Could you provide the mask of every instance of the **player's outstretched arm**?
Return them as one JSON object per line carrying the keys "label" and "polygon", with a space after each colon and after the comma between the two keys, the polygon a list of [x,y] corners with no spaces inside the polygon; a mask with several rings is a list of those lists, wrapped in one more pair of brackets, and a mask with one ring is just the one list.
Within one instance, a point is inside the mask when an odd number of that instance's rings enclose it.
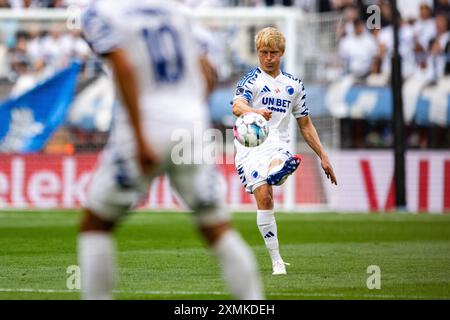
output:
{"label": "player's outstretched arm", "polygon": [[128,60],[126,53],[121,49],[115,49],[115,50],[103,56],[108,60],[108,61],[112,67],[114,74],[115,81],[120,92],[126,110],[127,110],[135,136],[138,150],[139,161],[143,170],[146,171],[152,166],[157,163],[157,157],[145,142],[144,136],[140,120],[140,117],[137,87],[137,82],[135,73],[131,65]]}
{"label": "player's outstretched arm", "polygon": [[238,98],[234,100],[232,110],[233,114],[238,117],[241,115],[245,113],[252,112],[260,114],[267,120],[270,120],[272,116],[272,111],[265,109],[257,109],[251,108],[246,100],[242,98]]}
{"label": "player's outstretched arm", "polygon": [[301,132],[305,140],[308,144],[314,151],[318,155],[321,160],[321,165],[328,179],[330,179],[332,184],[337,185],[337,180],[327,154],[321,143],[320,139],[310,117],[306,115],[305,117],[297,118],[297,122]]}
{"label": "player's outstretched arm", "polygon": [[217,84],[218,75],[216,70],[205,55],[203,55],[199,57],[199,62],[203,77],[205,81],[206,87],[206,94],[208,98],[211,93],[212,93]]}

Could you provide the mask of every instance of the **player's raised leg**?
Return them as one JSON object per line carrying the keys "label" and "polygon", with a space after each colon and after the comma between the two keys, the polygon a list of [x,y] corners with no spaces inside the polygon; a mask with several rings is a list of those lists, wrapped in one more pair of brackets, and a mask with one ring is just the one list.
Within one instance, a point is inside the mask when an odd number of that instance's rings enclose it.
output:
{"label": "player's raised leg", "polygon": [[285,263],[282,258],[279,251],[279,246],[277,225],[273,208],[273,194],[272,185],[264,184],[255,189],[253,192],[256,200],[258,209],[257,212],[257,225],[265,244],[271,258],[274,275],[286,274]]}
{"label": "player's raised leg", "polygon": [[272,160],[270,164],[268,173],[267,182],[270,185],[279,185],[283,184],[290,175],[295,172],[302,160],[300,155],[296,154],[297,155],[292,155],[288,152],[283,153],[279,155],[281,156]]}

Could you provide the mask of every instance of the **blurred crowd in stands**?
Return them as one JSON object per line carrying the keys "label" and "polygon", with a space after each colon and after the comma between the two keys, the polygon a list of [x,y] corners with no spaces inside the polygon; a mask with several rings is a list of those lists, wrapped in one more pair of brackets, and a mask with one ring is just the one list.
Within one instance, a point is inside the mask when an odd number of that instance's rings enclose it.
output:
{"label": "blurred crowd in stands", "polygon": [[[390,70],[393,47],[392,17],[393,13],[389,0],[178,0],[192,7],[244,7],[289,6],[296,10],[312,13],[340,13],[340,18],[332,32],[338,42],[327,70],[338,70],[325,78],[330,82],[337,80],[344,75],[351,75],[360,81],[369,85],[388,85],[390,78]],[[17,95],[32,87],[38,82],[64,67],[74,58],[83,61],[83,76],[88,80],[101,69],[99,61],[92,53],[78,30],[68,30],[60,24],[52,23],[44,28],[37,24],[28,24],[26,28],[12,21],[0,21],[0,79],[14,85],[10,93]],[[402,62],[403,79],[419,78],[431,84],[446,75],[450,75],[450,0],[397,0],[398,9],[402,20],[399,37]],[[343,147],[359,147],[364,146],[385,147],[391,145],[391,134],[384,123],[377,127],[372,124],[366,124],[353,121],[341,127],[349,132],[342,132]],[[39,8],[66,8],[72,5],[83,5],[91,0],[0,0],[0,9],[5,8],[20,10]],[[420,147],[430,146],[429,140],[422,137],[432,135],[425,131],[421,133],[413,132],[410,145]],[[345,143],[345,137],[354,137],[365,127],[366,134],[360,135],[369,141],[358,143],[352,139]],[[449,130],[444,130],[443,137],[444,144],[437,142],[435,146],[450,145]],[[375,4],[380,17],[373,17],[374,12],[366,9]],[[99,138],[87,137],[88,141],[104,141],[103,136]],[[7,95],[0,86],[0,97]],[[80,148],[86,144],[81,143]]]}
{"label": "blurred crowd in stands", "polygon": [[[336,37],[338,41],[337,53],[329,66],[330,70],[338,70],[334,79],[348,73],[373,85],[386,85],[389,79],[390,69],[390,59],[393,51],[392,10],[389,0],[182,0],[192,7],[253,6],[290,6],[306,12],[342,12],[342,18],[336,27]],[[402,20],[400,31],[400,52],[403,60],[402,69],[404,78],[414,77],[425,78],[432,82],[446,74],[450,74],[450,0],[397,0],[398,7]],[[89,57],[89,49],[80,37],[79,32],[62,33],[56,25],[44,32],[33,26],[25,31],[18,31],[13,38],[0,32],[0,79],[7,71],[2,63],[7,55],[10,68],[9,79],[16,80],[17,76],[30,71],[42,71],[44,66],[50,66],[50,70],[64,65],[68,58],[77,58],[87,61]],[[65,8],[72,5],[82,5],[90,0],[0,0],[0,7],[26,10],[28,8]],[[372,10],[368,13],[367,8],[376,4],[379,16],[374,19]]]}
{"label": "blurred crowd in stands", "polygon": [[32,87],[38,82],[46,78],[55,72],[67,66],[73,58],[87,63],[89,58],[93,58],[90,48],[81,36],[80,31],[74,30],[67,32],[61,32],[61,26],[55,25],[45,32],[41,31],[38,26],[32,27],[27,31],[20,31],[16,33],[14,41],[16,43],[6,51],[6,60],[8,65],[4,67],[4,74],[11,82],[15,83],[11,93],[13,95],[17,95]]}
{"label": "blurred crowd in stands", "polygon": [[[98,63],[87,44],[82,38],[80,30],[68,30],[62,22],[54,22],[44,27],[41,23],[29,23],[25,26],[16,21],[10,20],[0,21],[0,80],[5,79],[9,82],[14,84],[9,94],[18,95],[26,91],[42,80],[67,66],[74,58],[84,63],[84,68],[88,71],[98,67]],[[10,8],[20,10],[28,8],[47,7],[64,7],[70,4],[72,0],[0,0],[0,8]]]}
{"label": "blurred crowd in stands", "polygon": [[[446,75],[450,75],[450,0],[438,0],[434,2],[430,0],[409,0],[405,8],[399,7],[399,13],[401,17],[401,24],[399,32],[399,49],[402,60],[402,72],[404,79],[414,77],[426,80],[431,83]],[[386,84],[390,78],[391,59],[394,45],[392,20],[393,12],[389,1],[378,1],[381,15],[379,22],[381,28],[368,28],[368,19],[370,15],[366,13],[365,7],[352,4],[344,8],[344,16],[337,29],[337,36],[339,40],[339,55],[341,66],[345,72],[366,80],[370,84]]]}
{"label": "blurred crowd in stands", "polygon": [[82,2],[87,2],[83,0],[0,0],[0,8],[22,9],[31,8],[65,8],[71,5],[78,4]]}

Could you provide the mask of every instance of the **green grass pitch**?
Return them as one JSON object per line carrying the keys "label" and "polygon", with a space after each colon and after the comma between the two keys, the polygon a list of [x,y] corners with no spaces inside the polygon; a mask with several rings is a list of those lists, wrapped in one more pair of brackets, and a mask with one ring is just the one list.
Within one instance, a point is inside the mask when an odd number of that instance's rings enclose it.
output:
{"label": "green grass pitch", "polygon": [[[252,247],[258,260],[267,298],[272,299],[450,299],[450,215],[400,214],[289,214],[277,213],[281,255],[290,263],[287,276],[272,276],[270,260],[256,226],[255,213],[235,213],[233,217],[233,223]],[[222,281],[220,271],[213,258],[198,236],[188,213],[158,212],[138,212],[129,216],[117,230],[118,262],[120,266],[115,294],[117,299],[231,299]],[[77,264],[76,247],[76,234],[80,213],[76,211],[62,211],[10,212],[2,211],[0,215],[0,299],[79,299],[79,292],[67,289],[68,267]],[[381,271],[381,289],[367,289],[366,282],[369,276],[366,269],[371,265],[378,265]]]}

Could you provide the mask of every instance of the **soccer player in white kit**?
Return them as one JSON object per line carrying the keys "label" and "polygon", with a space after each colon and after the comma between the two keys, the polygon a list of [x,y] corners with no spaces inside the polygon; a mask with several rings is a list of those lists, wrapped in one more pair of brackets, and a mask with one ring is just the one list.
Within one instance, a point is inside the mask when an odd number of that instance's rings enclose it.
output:
{"label": "soccer player in white kit", "polygon": [[289,147],[289,124],[292,114],[296,119],[300,130],[307,143],[321,159],[321,165],[325,173],[333,184],[338,184],[328,157],[321,143],[316,130],[309,116],[309,111],[306,105],[306,95],[302,80],[280,70],[281,59],[285,50],[285,38],[280,31],[272,27],[267,27],[258,32],[255,38],[256,49],[259,60],[259,67],[254,69],[249,73],[238,83],[233,103],[233,115],[238,116],[248,112],[255,112],[265,117],[269,126],[269,136],[260,146],[251,148],[243,146],[235,139],[236,154],[235,159],[236,168],[246,191],[254,195],[257,205],[257,224],[271,258],[274,275],[286,274],[286,264],[280,255],[277,228],[274,212],[273,193],[272,185],[282,185],[287,177],[293,173],[301,163],[301,155],[293,155]]}
{"label": "soccer player in white kit", "polygon": [[[206,130],[209,126],[208,113],[206,105],[207,89],[212,90],[213,71],[207,61],[199,56],[189,22],[176,3],[169,1],[148,0],[130,1],[97,0],[90,5],[82,16],[82,25],[85,37],[95,52],[102,56],[112,69],[115,85],[122,104],[115,112],[111,135],[88,190],[88,197],[78,240],[78,252],[81,271],[82,299],[111,299],[114,283],[115,261],[115,247],[112,231],[117,222],[144,197],[153,177],[167,172],[173,186],[187,206],[192,209],[199,229],[221,265],[226,284],[236,299],[263,299],[263,291],[253,254],[237,232],[231,228],[229,215],[223,207],[222,196],[216,189],[216,170],[214,166],[190,164],[175,165],[171,158],[171,149],[176,142],[171,140],[172,133],[179,129],[192,133],[195,125],[201,124]],[[199,150],[191,145],[186,145],[194,150]]]}

